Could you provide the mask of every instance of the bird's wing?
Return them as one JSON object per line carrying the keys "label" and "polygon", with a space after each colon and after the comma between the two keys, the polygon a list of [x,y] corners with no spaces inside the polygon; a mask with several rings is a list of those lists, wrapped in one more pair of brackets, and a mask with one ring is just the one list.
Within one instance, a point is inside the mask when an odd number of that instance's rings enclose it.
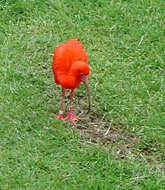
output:
{"label": "bird's wing", "polygon": [[53,63],[52,67],[54,74],[57,72],[68,73],[73,62],[78,61],[88,62],[87,61],[87,56],[85,51],[82,47],[82,43],[77,40],[73,38],[68,41],[56,47],[53,58]]}

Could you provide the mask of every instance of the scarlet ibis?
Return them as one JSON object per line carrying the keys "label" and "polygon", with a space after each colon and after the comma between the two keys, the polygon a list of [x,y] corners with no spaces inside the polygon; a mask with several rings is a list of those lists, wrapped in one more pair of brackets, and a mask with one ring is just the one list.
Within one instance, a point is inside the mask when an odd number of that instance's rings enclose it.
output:
{"label": "scarlet ibis", "polygon": [[[81,81],[83,82],[86,88],[88,96],[88,101],[89,105],[88,112],[90,111],[91,102],[89,89],[88,86],[88,76],[90,71],[89,67],[87,63],[87,55],[85,51],[82,46],[81,42],[76,39],[73,38],[63,43],[56,47],[53,54],[53,60],[52,69],[54,76],[54,80],[57,85],[61,85],[62,89],[61,100],[61,105],[58,116],[55,113],[55,117],[60,120],[65,120],[70,119],[73,125],[77,125],[76,124],[75,120],[84,120],[84,118],[82,118],[75,116],[72,112],[72,102],[74,93],[74,89],[78,87]],[[66,117],[64,117],[63,112],[63,102],[65,94],[65,89],[71,90],[70,97],[70,102],[69,109],[68,113]]]}

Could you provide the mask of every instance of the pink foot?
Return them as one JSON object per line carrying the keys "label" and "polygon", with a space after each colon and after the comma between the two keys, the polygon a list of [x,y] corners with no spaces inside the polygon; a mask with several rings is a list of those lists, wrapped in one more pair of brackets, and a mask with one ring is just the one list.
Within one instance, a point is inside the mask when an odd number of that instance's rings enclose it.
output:
{"label": "pink foot", "polygon": [[63,120],[65,120],[70,119],[73,125],[76,126],[76,124],[75,120],[85,120],[85,118],[81,118],[72,114],[72,106],[70,106],[69,109],[69,111],[67,115]]}
{"label": "pink foot", "polygon": [[64,120],[63,112],[60,110],[58,115],[56,114],[53,115],[59,120]]}

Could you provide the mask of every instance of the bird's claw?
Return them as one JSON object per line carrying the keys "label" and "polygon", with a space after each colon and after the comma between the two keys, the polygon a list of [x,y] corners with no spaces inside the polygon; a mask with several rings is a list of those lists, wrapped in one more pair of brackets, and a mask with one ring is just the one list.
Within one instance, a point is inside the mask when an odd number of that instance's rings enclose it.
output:
{"label": "bird's claw", "polygon": [[55,117],[59,120],[64,120],[64,118],[63,114],[58,113],[60,114],[56,115],[58,114],[54,114]]}
{"label": "bird's claw", "polygon": [[76,126],[76,122],[74,121],[79,120],[85,120],[85,118],[81,118],[72,114],[73,113],[68,113],[68,115],[62,120],[65,120],[70,119],[73,125]]}
{"label": "bird's claw", "polygon": [[73,125],[76,126],[76,122],[74,121],[79,120],[85,120],[85,118],[81,118],[77,116],[76,117],[73,113],[72,115],[72,108],[70,105],[69,110],[69,111],[67,115],[63,120],[65,120],[70,119]]}
{"label": "bird's claw", "polygon": [[61,120],[66,121],[64,120],[70,119],[73,125],[76,126],[76,122],[74,121],[79,120],[85,120],[85,118],[81,118],[77,116],[76,117],[73,113],[72,115],[72,106],[70,106],[69,109],[69,111],[66,117],[64,119],[63,112],[64,111],[60,110],[58,115],[56,114],[53,115],[59,120]]}

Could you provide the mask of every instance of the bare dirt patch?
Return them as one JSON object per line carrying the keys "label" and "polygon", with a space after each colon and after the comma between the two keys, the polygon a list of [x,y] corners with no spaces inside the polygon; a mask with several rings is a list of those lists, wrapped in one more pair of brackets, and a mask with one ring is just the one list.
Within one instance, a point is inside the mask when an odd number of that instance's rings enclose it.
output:
{"label": "bare dirt patch", "polygon": [[148,144],[145,144],[145,143],[144,139],[140,136],[139,136],[133,131],[121,125],[116,125],[113,121],[113,120],[108,121],[104,119],[104,116],[100,117],[98,114],[93,112],[90,115],[87,122],[88,122],[88,126],[84,125],[78,124],[76,128],[74,128],[80,135],[80,145],[84,145],[86,146],[90,145],[99,146],[106,148],[115,150],[114,160],[115,159],[124,159],[128,158],[128,152],[129,152],[136,157],[142,158],[146,160],[146,162],[150,163],[153,162],[153,159],[158,161],[158,157],[157,155],[161,156],[162,160],[165,156],[159,146],[153,143],[149,140],[148,139]]}
{"label": "bare dirt patch", "polygon": [[136,144],[140,142],[140,137],[136,136],[133,131],[132,131],[128,129],[123,126],[118,125],[118,126],[113,123],[113,120],[108,121],[110,122],[104,120],[104,116],[101,117],[94,113],[91,113],[90,116],[87,121],[89,125],[88,126],[80,125],[79,123],[75,129],[80,135],[80,144],[83,145],[94,145],[101,146],[105,148],[110,147],[110,148],[114,147],[116,151],[115,159],[121,158],[122,159],[126,158],[126,151],[129,149],[134,148]]}

